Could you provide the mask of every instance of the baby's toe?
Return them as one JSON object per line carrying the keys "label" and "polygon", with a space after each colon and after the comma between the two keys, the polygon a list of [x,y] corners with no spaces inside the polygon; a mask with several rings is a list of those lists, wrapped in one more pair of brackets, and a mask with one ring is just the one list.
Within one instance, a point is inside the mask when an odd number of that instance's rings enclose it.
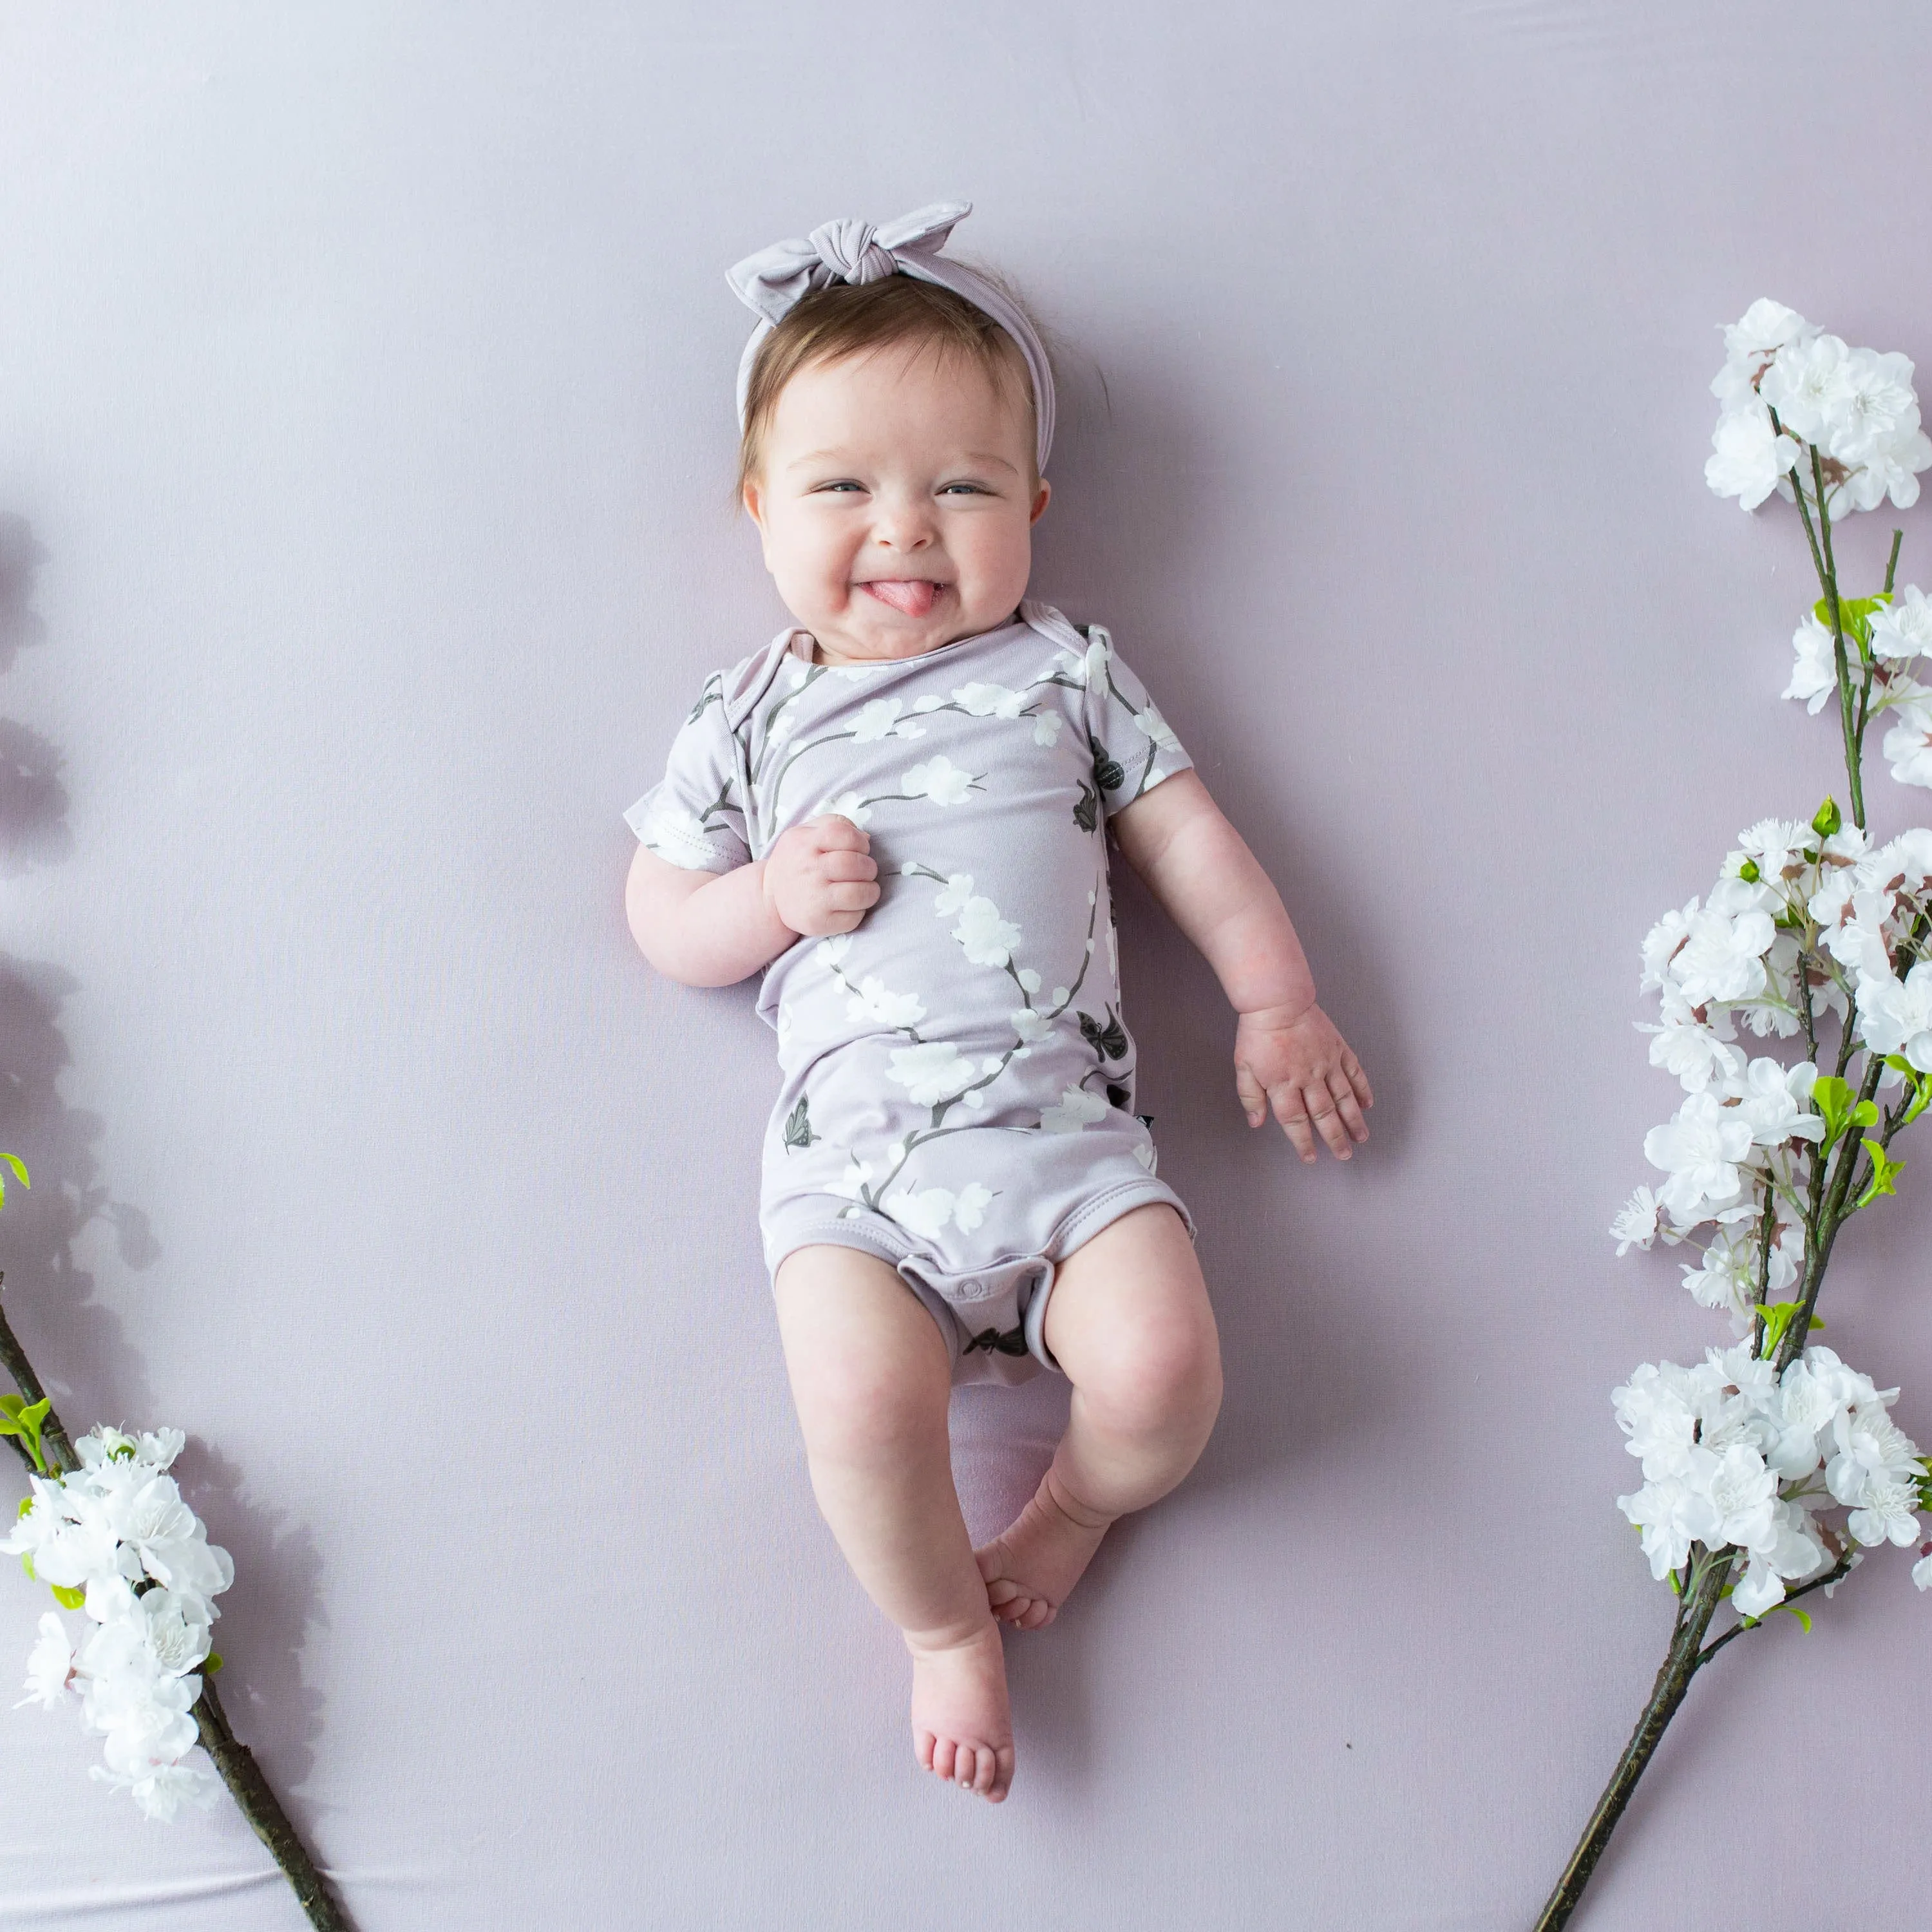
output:
{"label": "baby's toe", "polygon": [[955,1773],[957,1748],[953,1740],[943,1736],[935,1738],[930,1768],[940,1779],[951,1781]]}
{"label": "baby's toe", "polygon": [[994,1774],[986,1795],[992,1803],[1002,1802],[1007,1795],[1012,1782],[1016,1754],[1012,1747],[1000,1750],[996,1755]]}
{"label": "baby's toe", "polygon": [[934,1770],[935,1751],[938,1741],[934,1733],[924,1730],[915,1731],[915,1745],[916,1754],[922,1767],[929,1772]]}

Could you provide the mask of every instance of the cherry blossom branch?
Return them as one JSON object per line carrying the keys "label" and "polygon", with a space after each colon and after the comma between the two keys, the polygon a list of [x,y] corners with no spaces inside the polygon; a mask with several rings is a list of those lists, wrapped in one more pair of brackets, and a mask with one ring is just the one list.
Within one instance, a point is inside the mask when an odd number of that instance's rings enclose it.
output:
{"label": "cherry blossom branch", "polygon": [[1838,586],[1820,454],[1816,445],[1808,442],[1818,515],[1819,537],[1823,554],[1820,578],[1830,610],[1845,760],[1854,823],[1862,830],[1865,822],[1862,785],[1861,742],[1855,729],[1847,651],[1844,633],[1842,604]]}
{"label": "cherry blossom branch", "polygon": [[1617,1766],[1556,1886],[1535,1922],[1534,1932],[1556,1932],[1567,1924],[1634,1790],[1700,1666],[1703,1638],[1725,1589],[1735,1557],[1724,1552],[1710,1561],[1680,1599],[1672,1640],[1648,1700]]}
{"label": "cherry blossom branch", "polygon": [[[283,1872],[316,1932],[356,1932],[352,1922],[332,1894],[248,1748],[238,1741],[218,1696],[212,1674],[204,1668],[200,1694],[191,1708],[200,1742],[245,1819]],[[35,1406],[49,1400],[0,1303],[0,1361],[22,1396]],[[40,1441],[50,1465],[58,1475],[80,1471],[82,1464],[50,1401],[40,1425]]]}

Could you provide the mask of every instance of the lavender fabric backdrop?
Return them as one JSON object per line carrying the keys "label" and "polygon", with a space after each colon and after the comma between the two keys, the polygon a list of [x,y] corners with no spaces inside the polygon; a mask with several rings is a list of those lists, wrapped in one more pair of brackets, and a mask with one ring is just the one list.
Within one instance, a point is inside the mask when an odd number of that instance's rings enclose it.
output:
{"label": "lavender fabric backdrop", "polygon": [[[1652,917],[1702,889],[1740,825],[1812,808],[1835,776],[1834,733],[1777,698],[1809,574],[1790,512],[1747,519],[1702,485],[1720,322],[1768,292],[1851,338],[1932,362],[1932,268],[1914,245],[1932,26],[1917,7],[1579,0],[1430,4],[749,0],[660,5],[0,2],[0,506],[44,553],[0,638],[0,1137],[35,1176],[0,1218],[8,1306],[69,1418],[184,1425],[188,1491],[239,1567],[220,1630],[232,1710],[368,1932],[518,1925],[901,1928],[923,1916],[1085,1928],[1512,1927],[1540,1903],[1649,1685],[1669,1617],[1612,1498],[1635,1481],[1607,1397],[1634,1364],[1718,1338],[1663,1255],[1616,1263],[1603,1232],[1673,1090],[1644,1064],[1635,946]],[[1054,1628],[1010,1642],[1022,1766],[1012,1802],[992,1812],[916,1775],[905,1740],[904,1665],[812,1511],[754,1228],[756,1136],[776,1077],[748,989],[693,993],[655,980],[623,928],[624,826],[701,676],[768,637],[782,615],[728,500],[740,310],[722,269],[778,235],[958,194],[977,203],[959,244],[1011,273],[1058,334],[1064,408],[1034,589],[1114,632],[1290,899],[1330,1009],[1372,1068],[1380,1101],[1364,1156],[1308,1172],[1240,1123],[1214,983],[1140,892],[1125,892],[1124,972],[1168,1174],[1197,1212],[1229,1368],[1220,1430],[1186,1490],[1115,1534]],[[1680,1923],[1694,1896],[1766,1924],[1896,1922],[1919,1889],[1931,1606],[1879,1562],[1803,1636],[1782,1618],[1700,1681],[1577,1922],[1595,1932]],[[85,1775],[97,1750],[68,1714],[4,1708],[45,1598],[0,1574],[0,1928],[295,1928],[299,1916],[231,1808],[152,1826]],[[1840,1249],[1829,1338],[1904,1396],[1900,1421],[1932,1438],[1931,1194],[1918,1174]],[[983,1532],[1037,1475],[1060,1414],[1045,1384],[958,1398],[961,1484]],[[1932,579],[1932,518],[1907,513],[1906,575]],[[1892,519],[1868,518],[1844,548],[1875,569]],[[1882,831],[1916,808],[1880,770],[1870,786]]]}

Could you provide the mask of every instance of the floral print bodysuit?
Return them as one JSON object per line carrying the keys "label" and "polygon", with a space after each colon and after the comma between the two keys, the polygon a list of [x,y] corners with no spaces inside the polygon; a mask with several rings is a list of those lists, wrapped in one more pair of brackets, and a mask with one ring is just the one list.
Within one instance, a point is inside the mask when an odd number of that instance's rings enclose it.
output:
{"label": "floral print bodysuit", "polygon": [[760,857],[785,830],[826,813],[842,814],[868,833],[882,896],[850,934],[799,940],[766,968],[758,1011],[776,1030],[784,1086],[765,1138],[760,1220],[769,1267],[810,1244],[848,1245],[884,1257],[932,1311],[947,1342],[956,1380],[1021,1380],[1052,1362],[1041,1329],[1055,1264],[1115,1218],[1150,1201],[1186,1208],[1157,1178],[1149,1125],[1134,1112],[1135,1047],[1122,1020],[1106,840],[1106,819],[1191,761],[1102,629],[1077,630],[1055,608],[1028,600],[1011,623],[904,661],[833,667],[814,663],[811,637],[795,630],[706,685],[674,743],[665,777],[625,814],[642,842],[675,866],[718,873]]}

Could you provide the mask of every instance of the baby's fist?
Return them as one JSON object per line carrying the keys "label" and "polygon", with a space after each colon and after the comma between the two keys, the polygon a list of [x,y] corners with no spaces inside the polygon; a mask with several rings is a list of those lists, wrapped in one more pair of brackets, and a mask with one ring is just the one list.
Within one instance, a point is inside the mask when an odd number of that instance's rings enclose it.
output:
{"label": "baby's fist", "polygon": [[803,937],[823,937],[850,932],[880,898],[877,863],[869,855],[869,837],[848,818],[829,814],[790,829],[776,841],[765,859],[763,886],[766,903],[785,927]]}

